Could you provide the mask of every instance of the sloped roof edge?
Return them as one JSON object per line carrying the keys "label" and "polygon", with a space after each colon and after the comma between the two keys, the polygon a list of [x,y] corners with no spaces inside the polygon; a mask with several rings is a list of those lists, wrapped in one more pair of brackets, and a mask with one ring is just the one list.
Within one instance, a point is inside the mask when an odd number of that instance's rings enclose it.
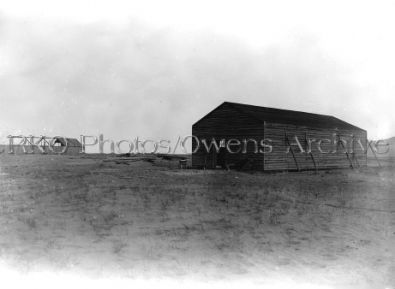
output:
{"label": "sloped roof edge", "polygon": [[366,131],[349,123],[330,115],[318,114],[282,109],[258,106],[246,104],[225,101],[194,124],[194,126],[213,112],[219,109],[224,105],[228,105],[237,111],[254,119],[260,122],[267,122],[298,125],[301,126],[307,126],[319,128],[336,129],[348,129]]}

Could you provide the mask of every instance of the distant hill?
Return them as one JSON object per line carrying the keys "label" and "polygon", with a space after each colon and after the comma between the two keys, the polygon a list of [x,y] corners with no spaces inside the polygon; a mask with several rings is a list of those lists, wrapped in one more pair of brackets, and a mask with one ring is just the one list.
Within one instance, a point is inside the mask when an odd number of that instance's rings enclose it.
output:
{"label": "distant hill", "polygon": [[[388,153],[384,154],[378,154],[378,157],[382,158],[391,157],[395,157],[395,137],[390,137],[392,138],[384,139],[381,141],[384,143],[388,143],[389,145],[389,149]],[[368,156],[373,156],[373,155],[370,149],[368,151]],[[376,141],[378,141],[377,139]]]}
{"label": "distant hill", "polygon": [[395,145],[395,137],[391,137],[391,138],[384,140],[387,142],[391,145]]}
{"label": "distant hill", "polygon": [[386,140],[385,141],[390,144],[389,156],[395,157],[395,137],[392,137]]}

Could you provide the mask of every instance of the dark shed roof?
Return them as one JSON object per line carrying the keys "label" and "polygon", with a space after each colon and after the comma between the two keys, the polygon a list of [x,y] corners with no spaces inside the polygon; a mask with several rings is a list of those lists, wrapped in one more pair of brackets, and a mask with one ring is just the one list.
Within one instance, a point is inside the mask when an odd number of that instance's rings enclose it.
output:
{"label": "dark shed roof", "polygon": [[245,115],[247,115],[261,122],[268,122],[286,124],[291,124],[301,126],[305,126],[321,128],[334,129],[336,128],[341,129],[364,130],[360,128],[332,116],[319,114],[308,113],[304,112],[280,109],[264,107],[230,102],[224,102],[214,110],[220,109],[222,106],[227,105]]}
{"label": "dark shed roof", "polygon": [[[67,144],[70,147],[80,147],[81,145],[81,144],[77,139],[73,138],[66,138]],[[67,145],[66,144],[63,138],[59,137],[55,137],[55,143],[59,143],[63,146]]]}

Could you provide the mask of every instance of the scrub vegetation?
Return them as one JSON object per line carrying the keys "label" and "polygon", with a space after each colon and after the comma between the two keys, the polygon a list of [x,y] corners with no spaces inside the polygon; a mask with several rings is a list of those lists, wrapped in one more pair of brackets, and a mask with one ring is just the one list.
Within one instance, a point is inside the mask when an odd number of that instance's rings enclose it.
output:
{"label": "scrub vegetation", "polygon": [[90,276],[119,276],[127,278],[150,278],[165,277],[185,279],[222,280],[246,279],[259,281],[277,279],[323,284],[336,288],[383,288],[395,285],[394,272],[395,217],[394,174],[393,161],[382,161],[383,168],[375,167],[372,159],[368,168],[311,172],[273,173],[209,170],[178,169],[179,157],[146,155],[134,156],[91,155],[73,156],[39,155],[1,155],[0,157],[0,259],[15,270],[28,271],[44,270],[77,272]]}

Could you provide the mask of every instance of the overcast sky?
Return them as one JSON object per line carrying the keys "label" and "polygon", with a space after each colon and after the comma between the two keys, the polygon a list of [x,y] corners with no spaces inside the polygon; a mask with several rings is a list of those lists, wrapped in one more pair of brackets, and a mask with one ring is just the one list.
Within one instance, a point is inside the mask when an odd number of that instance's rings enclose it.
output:
{"label": "overcast sky", "polygon": [[77,137],[81,134],[103,134],[116,140],[136,137],[172,138],[191,133],[191,124],[224,101],[228,101],[333,115],[367,130],[369,138],[384,138],[395,136],[395,1],[231,1],[51,1],[0,1],[0,140],[10,134],[63,135]]}

